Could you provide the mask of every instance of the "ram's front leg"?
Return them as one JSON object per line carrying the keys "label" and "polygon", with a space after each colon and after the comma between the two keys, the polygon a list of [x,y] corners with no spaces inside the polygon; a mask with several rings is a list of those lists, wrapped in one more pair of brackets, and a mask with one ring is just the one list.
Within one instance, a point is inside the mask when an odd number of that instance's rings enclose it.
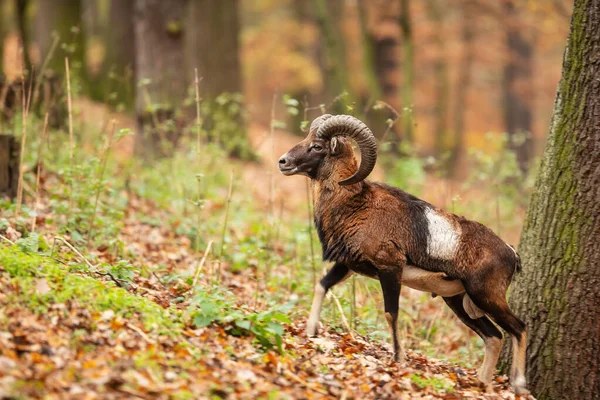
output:
{"label": "ram's front leg", "polygon": [[383,292],[385,312],[385,316],[391,332],[393,343],[394,361],[401,362],[407,358],[402,346],[399,335],[398,328],[399,297],[400,293],[402,274],[402,269],[404,265],[391,267],[383,267],[378,269],[378,276]]}
{"label": "ram's front leg", "polygon": [[348,278],[352,273],[347,266],[337,262],[316,285],[310,314],[307,324],[307,337],[316,336],[318,323],[319,323],[321,309],[327,291],[332,287]]}

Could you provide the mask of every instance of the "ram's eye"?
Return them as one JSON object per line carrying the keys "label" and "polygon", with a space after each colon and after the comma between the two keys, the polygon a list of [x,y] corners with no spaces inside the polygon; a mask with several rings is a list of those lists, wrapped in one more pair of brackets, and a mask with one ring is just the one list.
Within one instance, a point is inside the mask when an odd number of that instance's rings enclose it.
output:
{"label": "ram's eye", "polygon": [[311,146],[311,150],[312,149],[316,151],[322,151],[323,149],[322,145],[314,144]]}

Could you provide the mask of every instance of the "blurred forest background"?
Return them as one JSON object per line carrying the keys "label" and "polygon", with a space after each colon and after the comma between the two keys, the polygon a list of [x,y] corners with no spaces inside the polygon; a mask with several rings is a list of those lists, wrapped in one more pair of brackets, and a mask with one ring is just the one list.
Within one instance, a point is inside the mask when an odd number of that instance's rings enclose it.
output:
{"label": "blurred forest background", "polygon": [[[166,393],[172,398],[227,397],[269,398],[319,396],[395,397],[410,390],[410,397],[458,398],[483,396],[473,369],[483,357],[483,342],[431,295],[402,288],[400,329],[411,359],[408,365],[389,368],[382,345],[388,336],[378,282],[354,276],[331,292],[324,309],[322,338],[306,341],[303,326],[314,284],[323,270],[317,236],[312,227],[311,193],[305,178],[280,176],[276,160],[303,137],[311,120],[325,112],[352,114],[366,121],[379,140],[379,161],[370,179],[387,181],[440,207],[488,225],[508,243],[517,244],[552,115],[573,4],[563,0],[0,0],[0,332],[0,394],[34,396],[118,393],[123,399]],[[498,377],[493,389],[504,398],[510,398],[507,379]]]}
{"label": "blurred forest background", "polygon": [[[77,94],[120,110],[135,111],[141,120],[151,105],[161,121],[171,119],[177,127],[186,105],[191,109],[186,116],[194,119],[194,68],[198,69],[200,95],[207,108],[221,94],[221,104],[235,102],[244,104],[244,128],[254,123],[269,126],[274,94],[287,96],[299,116],[286,118],[288,131],[299,133],[302,119],[312,119],[323,111],[352,113],[366,119],[380,138],[392,122],[391,134],[385,136],[394,149],[403,140],[421,153],[442,159],[449,173],[463,175],[462,157],[469,147],[491,151],[498,145],[485,134],[508,133],[509,147],[515,150],[520,170],[527,171],[541,151],[551,114],[569,20],[570,4],[568,0],[539,1],[535,0],[486,2],[470,0],[431,0],[418,2],[378,0],[201,1],[173,0],[151,1],[87,0],[1,1],[2,71],[5,82],[18,81],[31,70],[63,88],[64,58],[69,56]],[[49,95],[56,104],[65,91],[57,90]],[[227,144],[242,152],[241,144]],[[276,115],[285,105],[278,101]]]}

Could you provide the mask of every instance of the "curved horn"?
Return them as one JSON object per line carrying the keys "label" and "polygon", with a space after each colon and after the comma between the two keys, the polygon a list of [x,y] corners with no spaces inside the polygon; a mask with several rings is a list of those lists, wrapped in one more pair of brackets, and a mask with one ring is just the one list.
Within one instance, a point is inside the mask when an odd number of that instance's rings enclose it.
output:
{"label": "curved horn", "polygon": [[330,114],[324,114],[318,117],[313,120],[310,126],[309,132],[313,132],[313,130],[317,129],[324,121],[332,117],[332,115]]}
{"label": "curved horn", "polygon": [[377,146],[375,137],[369,128],[361,120],[349,115],[337,115],[328,118],[319,125],[316,136],[320,138],[329,139],[334,136],[346,136],[356,141],[359,147],[361,154],[361,161],[358,170],[351,176],[339,182],[340,185],[344,186],[357,183],[365,179],[372,171],[375,165],[377,157]]}

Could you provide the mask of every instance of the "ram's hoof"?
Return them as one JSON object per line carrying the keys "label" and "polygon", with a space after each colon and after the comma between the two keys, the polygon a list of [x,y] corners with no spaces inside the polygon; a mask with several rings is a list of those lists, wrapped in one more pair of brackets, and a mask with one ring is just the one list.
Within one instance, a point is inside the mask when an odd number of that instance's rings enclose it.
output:
{"label": "ram's hoof", "polygon": [[308,337],[316,337],[318,333],[319,329],[319,326],[318,328],[319,323],[317,323],[309,321],[307,324],[306,329],[307,338]]}

